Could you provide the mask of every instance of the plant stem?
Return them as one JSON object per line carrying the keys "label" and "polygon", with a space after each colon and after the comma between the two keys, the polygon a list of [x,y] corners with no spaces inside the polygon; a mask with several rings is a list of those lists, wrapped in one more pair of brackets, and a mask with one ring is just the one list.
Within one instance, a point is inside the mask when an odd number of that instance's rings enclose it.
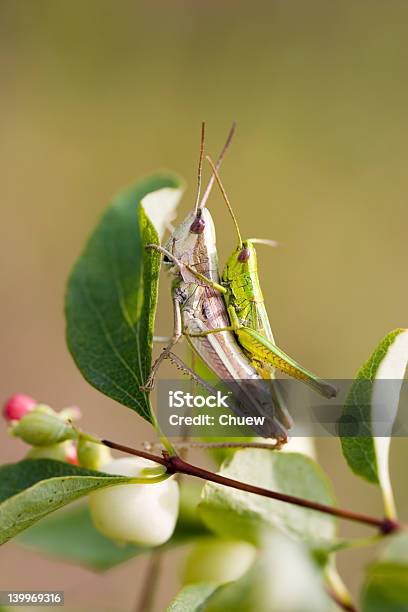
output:
{"label": "plant stem", "polygon": [[328,594],[331,598],[339,607],[347,612],[358,612],[357,608],[356,608],[352,602],[348,602],[344,601],[341,597],[339,597],[337,593],[329,587],[328,589],[327,587],[327,592]]}
{"label": "plant stem", "polygon": [[160,569],[162,557],[162,552],[153,552],[150,557],[147,569],[147,573],[140,597],[134,612],[151,612],[153,609],[154,598],[156,587],[160,574]]}
{"label": "plant stem", "polygon": [[334,557],[329,560],[325,573],[328,584],[327,591],[329,595],[336,603],[341,608],[349,612],[357,612],[357,609],[353,603],[351,597],[336,568]]}
{"label": "plant stem", "polygon": [[[173,443],[173,449],[180,451],[187,450],[191,448],[204,449],[241,449],[248,448],[270,450],[277,450],[279,444],[273,443],[251,442],[189,442],[183,441],[178,443]],[[146,450],[156,450],[161,448],[161,444],[159,442],[155,443],[145,442],[143,445]]]}
{"label": "plant stem", "polygon": [[145,458],[165,466],[169,474],[181,473],[229,487],[299,506],[311,509],[343,519],[379,528],[381,534],[386,535],[402,528],[401,524],[396,521],[386,518],[378,518],[365,514],[330,506],[302,498],[274,491],[232,479],[188,463],[175,454],[171,456],[164,450],[161,456],[135,449],[107,440],[100,441],[109,447],[126,453]]}

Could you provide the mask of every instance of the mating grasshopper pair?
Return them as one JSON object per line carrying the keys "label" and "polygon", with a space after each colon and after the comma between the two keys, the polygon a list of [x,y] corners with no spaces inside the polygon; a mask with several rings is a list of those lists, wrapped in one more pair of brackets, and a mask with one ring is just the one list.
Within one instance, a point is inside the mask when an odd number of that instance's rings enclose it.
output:
{"label": "mating grasshopper pair", "polygon": [[[172,295],[174,314],[174,328],[172,338],[153,365],[145,390],[151,390],[159,366],[165,358],[175,358],[171,350],[184,334],[193,349],[217,377],[233,389],[234,402],[230,407],[240,414],[264,416],[262,427],[256,429],[262,436],[275,438],[279,444],[286,442],[292,420],[286,408],[277,382],[269,386],[258,382],[275,379],[275,368],[305,382],[326,397],[333,397],[337,392],[331,385],[304,368],[276,346],[265,307],[258,276],[255,244],[257,240],[242,240],[238,225],[218,174],[218,170],[234,133],[235,125],[231,130],[215,166],[210,162],[213,172],[203,197],[200,202],[202,167],[204,147],[204,127],[203,123],[198,174],[198,186],[194,209],[174,231],[164,248],[157,245],[147,245],[162,253],[164,264],[173,276]],[[239,243],[226,264],[220,284],[214,223],[205,205],[212,187],[216,179],[235,224]],[[206,384],[193,372],[177,358],[177,364],[201,383]]]}

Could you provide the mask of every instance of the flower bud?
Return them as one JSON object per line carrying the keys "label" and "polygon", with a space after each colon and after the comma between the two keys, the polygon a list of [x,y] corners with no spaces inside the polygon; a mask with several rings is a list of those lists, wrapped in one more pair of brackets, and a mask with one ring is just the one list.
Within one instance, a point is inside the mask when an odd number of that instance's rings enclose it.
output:
{"label": "flower bud", "polygon": [[82,438],[79,438],[77,449],[79,465],[85,468],[93,470],[101,470],[102,466],[110,462],[112,458],[109,448],[102,444],[98,444]]}
{"label": "flower bud", "polygon": [[76,458],[76,448],[72,441],[68,440],[60,443],[47,446],[33,446],[28,452],[26,456],[27,459],[52,459],[64,462],[72,463],[73,452]]}
{"label": "flower bud", "polygon": [[3,410],[3,414],[4,418],[8,421],[18,421],[35,407],[37,403],[34,399],[27,395],[21,394],[17,394],[9,398],[9,399],[4,406]]}
{"label": "flower bud", "polygon": [[[90,493],[89,500],[91,515],[96,528],[107,537],[115,541],[124,543],[129,542],[146,546],[157,546],[167,541],[173,533],[177,520],[179,500],[179,487],[173,476],[161,482],[152,484],[131,484],[117,485]],[[159,467],[154,462],[137,457],[127,458],[115,459],[102,467],[101,471],[111,474],[117,474],[134,477],[144,476],[143,468]]]}
{"label": "flower bud", "polygon": [[183,575],[183,584],[206,582],[224,583],[237,580],[250,568],[256,557],[256,548],[247,542],[227,539],[210,538],[198,542],[190,551],[186,559]]}
{"label": "flower bud", "polygon": [[71,443],[68,449],[67,453],[67,457],[66,461],[71,464],[74,465],[79,465],[79,463],[77,455],[77,448],[75,444]]}
{"label": "flower bud", "polygon": [[72,426],[65,423],[56,415],[47,411],[45,406],[41,406],[27,414],[19,421],[15,424],[11,431],[12,435],[20,438],[27,443],[36,446],[49,446],[66,440],[75,438],[77,435]]}
{"label": "flower bud", "polygon": [[37,404],[35,407],[35,412],[53,415],[56,416],[57,414],[58,413],[49,406],[45,404]]}

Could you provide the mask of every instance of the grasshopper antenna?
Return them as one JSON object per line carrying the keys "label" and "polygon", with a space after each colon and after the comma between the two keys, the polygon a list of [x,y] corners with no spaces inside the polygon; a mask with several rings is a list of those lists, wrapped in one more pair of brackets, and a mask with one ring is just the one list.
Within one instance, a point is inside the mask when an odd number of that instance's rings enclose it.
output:
{"label": "grasshopper antenna", "polygon": [[216,167],[209,156],[206,156],[206,158],[212,168],[213,174],[218,184],[225,202],[227,206],[234,223],[238,237],[240,247],[243,248],[243,243],[241,235],[238,224],[230,203],[227,195],[220,178]]}
{"label": "grasshopper antenna", "polygon": [[[219,156],[215,165],[216,170],[218,171],[221,165],[227,150],[228,149],[233,137],[236,130],[236,122],[234,121],[232,125],[226,141],[222,150]],[[199,208],[201,209],[205,207],[207,201],[213,186],[215,178],[214,174],[212,174],[205,191],[200,204]]]}
{"label": "grasshopper antenna", "polygon": [[280,246],[280,243],[274,240],[257,238],[251,238],[247,239],[254,244],[260,244],[269,246],[275,248]]}
{"label": "grasshopper antenna", "polygon": [[202,166],[204,150],[205,134],[205,121],[202,122],[201,131],[200,154],[199,158],[198,169],[197,190],[195,204],[194,208],[195,210],[195,214],[197,215],[199,205],[201,188],[202,178]]}

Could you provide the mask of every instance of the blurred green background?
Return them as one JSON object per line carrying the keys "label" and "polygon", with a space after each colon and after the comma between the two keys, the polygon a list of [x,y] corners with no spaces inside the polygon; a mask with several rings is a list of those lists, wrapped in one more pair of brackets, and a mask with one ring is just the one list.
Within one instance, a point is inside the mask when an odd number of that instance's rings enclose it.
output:
{"label": "blurred green background", "polygon": [[[329,378],[351,377],[386,331],[407,324],[406,246],[408,175],[407,2],[394,0],[289,2],[285,1],[89,0],[0,0],[1,95],[0,99],[1,303],[1,398],[23,391],[58,408],[71,404],[82,405],[86,429],[134,445],[152,434],[135,414],[98,394],[81,379],[64,345],[63,299],[65,279],[86,238],[114,192],[139,177],[166,167],[184,176],[189,185],[182,203],[181,217],[190,208],[194,191],[201,119],[207,120],[208,150],[215,157],[234,118],[239,129],[223,168],[223,178],[245,236],[273,237],[283,245],[275,251],[259,248],[262,282],[274,329],[280,345],[310,368]],[[73,606],[96,604],[99,609],[132,609],[147,560],[137,560],[104,577],[23,551],[11,543],[1,548],[2,589],[66,589],[66,601]],[[334,480],[340,504],[357,510],[382,513],[378,492],[348,473],[336,440],[319,441],[320,459]],[[393,477],[401,514],[407,518],[406,440],[395,440],[392,450]],[[210,205],[217,224],[220,256],[222,262],[235,243],[234,228],[216,191]],[[156,609],[161,610],[178,588],[178,563],[181,553],[168,553]],[[340,554],[339,567],[354,592],[361,578],[360,569],[368,557],[364,550]],[[171,324],[167,281],[162,283],[157,332],[167,334]],[[18,460],[24,452],[23,445],[9,439],[1,430],[1,461]],[[342,525],[344,535],[366,533],[360,529]]]}

